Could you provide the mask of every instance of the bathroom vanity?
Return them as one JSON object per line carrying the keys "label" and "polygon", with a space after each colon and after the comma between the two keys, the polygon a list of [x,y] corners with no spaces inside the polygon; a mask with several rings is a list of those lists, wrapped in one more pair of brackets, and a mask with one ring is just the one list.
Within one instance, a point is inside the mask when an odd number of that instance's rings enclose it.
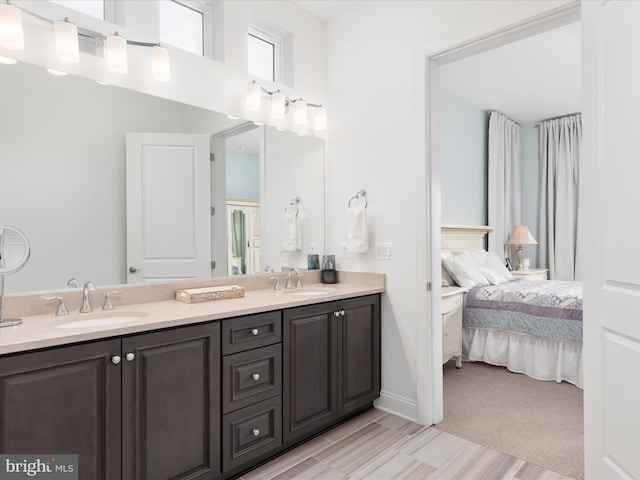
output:
{"label": "bathroom vanity", "polygon": [[0,453],[78,453],[80,478],[104,479],[231,478],[352,415],[371,406],[380,393],[380,295],[384,290],[384,275],[356,274],[354,278],[367,278],[362,282],[340,283],[331,288],[314,284],[291,290],[248,289],[244,298],[189,305],[171,300],[117,306],[113,318],[132,318],[117,325],[86,326],[60,327],[66,323],[77,322],[78,314],[69,318],[44,315],[24,317],[23,324],[0,331]]}

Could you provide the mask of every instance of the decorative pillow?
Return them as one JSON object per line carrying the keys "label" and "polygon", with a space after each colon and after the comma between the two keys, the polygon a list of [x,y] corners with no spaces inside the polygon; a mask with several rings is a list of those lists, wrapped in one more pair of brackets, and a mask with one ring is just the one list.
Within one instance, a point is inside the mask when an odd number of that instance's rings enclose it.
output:
{"label": "decorative pillow", "polygon": [[441,259],[447,270],[455,280],[458,285],[468,290],[477,286],[485,286],[489,284],[489,282],[485,276],[481,273],[477,265],[470,259],[463,255],[456,255],[454,254],[449,257]]}

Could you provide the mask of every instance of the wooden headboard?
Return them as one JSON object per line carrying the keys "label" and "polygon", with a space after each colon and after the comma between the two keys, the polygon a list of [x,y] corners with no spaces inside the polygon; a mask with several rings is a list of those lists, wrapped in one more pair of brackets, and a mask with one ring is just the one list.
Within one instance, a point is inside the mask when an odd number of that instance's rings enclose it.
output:
{"label": "wooden headboard", "polygon": [[441,225],[441,250],[484,250],[484,237],[494,228],[487,226],[474,226],[452,225]]}

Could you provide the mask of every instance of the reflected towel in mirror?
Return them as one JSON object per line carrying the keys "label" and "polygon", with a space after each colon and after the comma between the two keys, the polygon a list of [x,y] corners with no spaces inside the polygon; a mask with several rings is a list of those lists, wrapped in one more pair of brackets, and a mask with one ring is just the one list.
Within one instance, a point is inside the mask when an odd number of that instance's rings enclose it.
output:
{"label": "reflected towel in mirror", "polygon": [[349,252],[358,253],[368,253],[368,230],[366,212],[366,208],[355,208],[351,207],[348,208],[347,221],[347,242]]}
{"label": "reflected towel in mirror", "polygon": [[302,238],[300,224],[297,213],[295,212],[291,213],[285,211],[284,220],[284,227],[283,250],[292,252],[295,251],[302,250]]}

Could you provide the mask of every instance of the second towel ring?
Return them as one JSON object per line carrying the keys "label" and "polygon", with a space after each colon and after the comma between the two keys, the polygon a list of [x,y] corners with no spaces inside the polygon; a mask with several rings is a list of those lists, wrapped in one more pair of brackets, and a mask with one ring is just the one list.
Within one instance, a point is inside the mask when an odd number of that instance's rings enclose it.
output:
{"label": "second towel ring", "polygon": [[348,207],[350,208],[353,200],[363,199],[365,202],[364,208],[366,209],[368,205],[368,202],[366,198],[366,190],[362,189],[361,189],[352,197],[350,199],[348,203]]}

